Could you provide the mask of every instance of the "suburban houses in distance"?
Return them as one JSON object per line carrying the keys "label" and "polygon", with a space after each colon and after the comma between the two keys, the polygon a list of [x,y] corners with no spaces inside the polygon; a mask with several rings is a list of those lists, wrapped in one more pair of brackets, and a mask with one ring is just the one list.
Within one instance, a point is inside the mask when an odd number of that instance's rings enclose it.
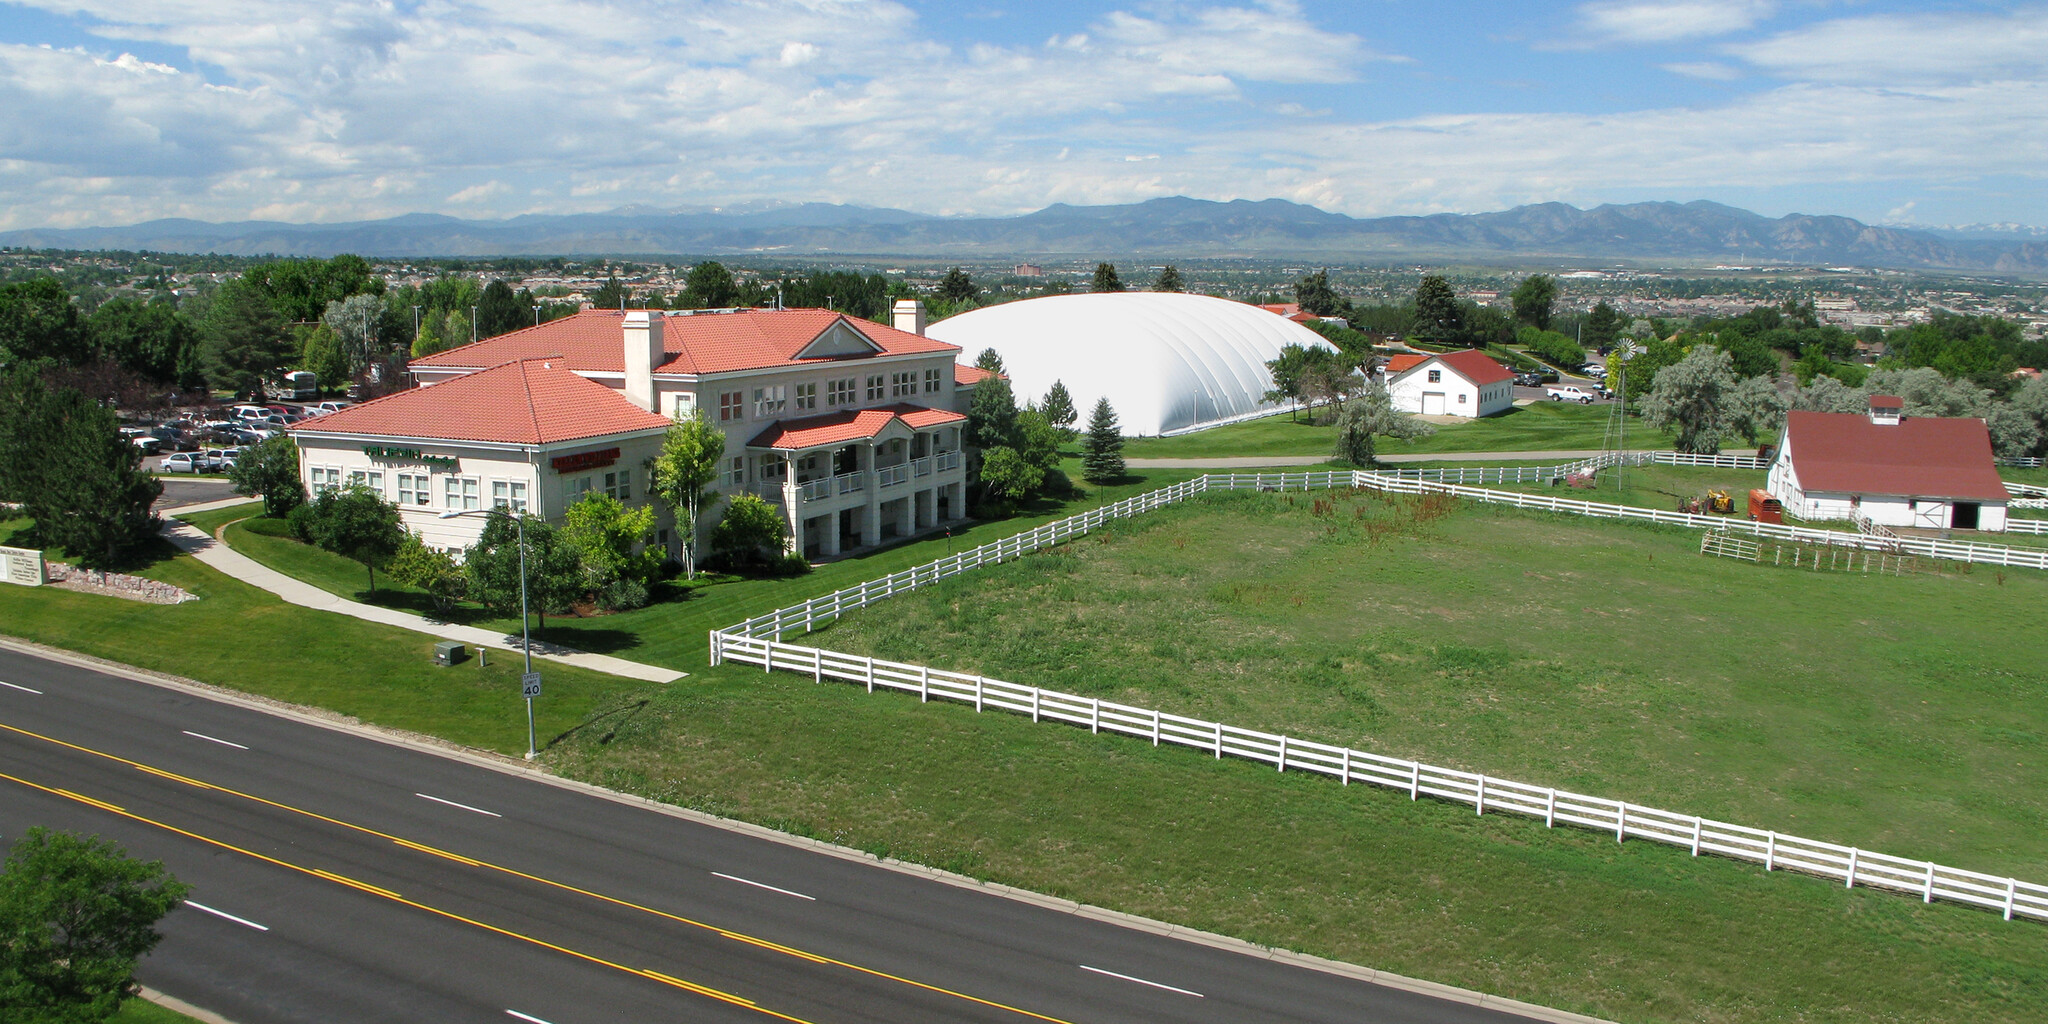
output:
{"label": "suburban houses in distance", "polygon": [[[959,348],[923,336],[924,307],[899,301],[893,327],[819,309],[751,309],[687,312],[591,310],[416,360],[409,367],[421,386],[309,420],[294,431],[309,493],[358,483],[399,504],[404,524],[431,546],[456,550],[476,543],[483,516],[444,517],[445,513],[507,507],[555,520],[585,492],[601,491],[632,505],[649,501],[646,471],[672,418],[702,410],[727,438],[718,492],[753,492],[782,507],[792,528],[792,550],[817,559],[942,527],[965,516],[964,408],[981,371],[955,364]],[[681,541],[665,518],[656,543],[673,556]],[[706,509],[701,523],[716,522],[716,507]]]}

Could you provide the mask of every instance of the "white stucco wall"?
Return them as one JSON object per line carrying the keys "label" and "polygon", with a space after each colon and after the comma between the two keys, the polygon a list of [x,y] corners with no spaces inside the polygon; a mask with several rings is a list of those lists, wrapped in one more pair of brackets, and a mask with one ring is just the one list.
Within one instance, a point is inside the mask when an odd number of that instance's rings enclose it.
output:
{"label": "white stucco wall", "polygon": [[[1475,417],[1490,415],[1513,406],[1512,381],[1503,381],[1480,387],[1452,369],[1439,363],[1429,362],[1417,366],[1389,382],[1389,393],[1396,409],[1420,415],[1425,412],[1426,395],[1440,393],[1444,396],[1442,410],[1429,409],[1430,414]],[[1432,371],[1440,372],[1440,382],[1432,383],[1427,378]]]}

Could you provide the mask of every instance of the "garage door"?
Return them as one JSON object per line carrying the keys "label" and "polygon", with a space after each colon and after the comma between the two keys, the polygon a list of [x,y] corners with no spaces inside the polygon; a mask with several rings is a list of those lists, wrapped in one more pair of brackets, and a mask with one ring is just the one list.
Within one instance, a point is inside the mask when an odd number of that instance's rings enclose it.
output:
{"label": "garage door", "polygon": [[1441,415],[1445,414],[1446,405],[1444,393],[1433,393],[1426,392],[1423,394],[1422,409],[1423,415]]}

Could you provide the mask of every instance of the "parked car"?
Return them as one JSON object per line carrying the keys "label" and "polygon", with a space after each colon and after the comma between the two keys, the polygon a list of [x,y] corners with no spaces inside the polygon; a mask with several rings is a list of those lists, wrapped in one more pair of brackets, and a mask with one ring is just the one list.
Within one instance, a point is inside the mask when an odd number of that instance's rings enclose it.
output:
{"label": "parked car", "polygon": [[161,464],[160,471],[166,473],[193,473],[211,472],[203,454],[196,452],[179,452],[166,457]]}
{"label": "parked car", "polygon": [[229,458],[224,449],[218,448],[209,448],[196,453],[196,457],[200,460],[205,472],[214,473],[223,472],[227,466]]}
{"label": "parked car", "polygon": [[271,410],[263,406],[249,405],[236,405],[230,411],[230,418],[237,421],[265,418],[271,414]]}
{"label": "parked car", "polygon": [[1575,401],[1581,404],[1592,404],[1595,395],[1576,386],[1568,385],[1548,387],[1545,392],[1552,401]]}
{"label": "parked car", "polygon": [[241,447],[233,447],[222,450],[222,456],[219,471],[226,472],[233,469],[242,452]]}
{"label": "parked car", "polygon": [[1607,373],[1606,367],[1604,363],[1588,363],[1583,367],[1583,372],[1585,376],[1595,379],[1604,379]]}
{"label": "parked car", "polygon": [[180,452],[190,452],[196,450],[198,445],[195,439],[184,431],[168,426],[162,426],[150,430],[147,435],[159,439],[160,448]]}
{"label": "parked car", "polygon": [[353,404],[347,401],[330,401],[321,401],[317,406],[309,407],[309,415],[320,415],[332,412],[336,412]]}

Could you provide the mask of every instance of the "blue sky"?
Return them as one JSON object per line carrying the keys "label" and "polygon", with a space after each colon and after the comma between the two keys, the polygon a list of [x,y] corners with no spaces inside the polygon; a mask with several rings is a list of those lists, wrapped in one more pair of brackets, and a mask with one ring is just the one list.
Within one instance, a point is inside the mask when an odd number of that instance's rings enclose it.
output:
{"label": "blue sky", "polygon": [[0,0],[0,227],[126,223],[160,217],[340,221],[425,211],[472,217],[778,201],[846,202],[947,214],[1013,214],[1055,203],[1117,203],[1178,194],[1218,200],[1279,197],[1359,216],[1501,209],[1523,203],[1710,199],[1767,213],[1839,213],[1878,223],[2048,222],[2048,3],[1882,2],[1878,0],[1605,0],[1552,4],[1400,0],[1077,3],[892,0],[118,0]]}

